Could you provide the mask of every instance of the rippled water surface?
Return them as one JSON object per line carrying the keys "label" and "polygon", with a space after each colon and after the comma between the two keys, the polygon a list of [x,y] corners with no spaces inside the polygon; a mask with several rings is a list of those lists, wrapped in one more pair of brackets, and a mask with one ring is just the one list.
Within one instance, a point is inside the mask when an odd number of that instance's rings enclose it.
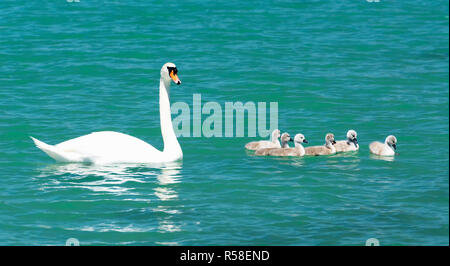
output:
{"label": "rippled water surface", "polygon": [[[449,245],[449,239],[449,34],[448,1],[335,1],[115,1],[82,0],[78,3],[59,1],[22,1],[2,0],[0,4],[0,187],[0,245],[64,245],[67,238],[77,238],[82,245],[363,245],[368,238],[378,238],[383,245]],[[168,60],[177,64],[183,85],[172,88],[171,99],[192,104],[193,93],[201,93],[203,102],[214,101],[222,105],[228,101],[278,102],[279,128],[292,134],[302,132],[312,145],[322,145],[325,133],[332,132],[341,140],[350,127],[358,132],[361,151],[318,158],[258,158],[242,148],[252,138],[179,138],[185,156],[182,162],[161,166],[139,165],[96,165],[58,164],[33,146],[30,135],[52,144],[96,131],[113,130],[136,136],[161,149],[162,141],[159,127],[158,98],[159,69]],[[390,160],[369,156],[368,145],[373,140],[382,141],[389,133],[398,137],[398,155]]]}

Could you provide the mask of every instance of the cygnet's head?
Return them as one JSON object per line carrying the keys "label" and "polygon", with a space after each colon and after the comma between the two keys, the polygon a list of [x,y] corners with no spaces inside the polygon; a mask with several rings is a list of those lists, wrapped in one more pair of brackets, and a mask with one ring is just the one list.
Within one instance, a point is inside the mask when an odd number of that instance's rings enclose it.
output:
{"label": "cygnet's head", "polygon": [[386,144],[391,147],[395,150],[397,146],[396,147],[397,141],[397,140],[395,136],[391,135],[389,135],[385,140],[385,144]]}
{"label": "cygnet's head", "polygon": [[181,83],[180,79],[178,77],[177,72],[178,72],[177,68],[175,64],[169,62],[169,63],[164,64],[160,72],[161,78],[168,84],[170,84],[170,80],[173,80],[174,83],[178,85],[182,84]]}
{"label": "cygnet's head", "polygon": [[280,136],[281,133],[279,129],[275,129],[272,133],[272,140],[275,140],[281,137]]}
{"label": "cygnet's head", "polygon": [[288,133],[283,133],[281,136],[281,141],[284,143],[286,143],[290,141],[294,141],[293,140]]}
{"label": "cygnet's head", "polygon": [[347,139],[351,142],[355,143],[356,146],[357,142],[357,134],[355,130],[349,130],[347,133]]}
{"label": "cygnet's head", "polygon": [[304,135],[299,133],[300,134],[296,134],[294,138],[294,142],[297,143],[308,143],[308,142],[305,137]]}
{"label": "cygnet's head", "polygon": [[334,139],[334,134],[330,133],[328,133],[325,138],[326,144],[336,144],[335,137]]}

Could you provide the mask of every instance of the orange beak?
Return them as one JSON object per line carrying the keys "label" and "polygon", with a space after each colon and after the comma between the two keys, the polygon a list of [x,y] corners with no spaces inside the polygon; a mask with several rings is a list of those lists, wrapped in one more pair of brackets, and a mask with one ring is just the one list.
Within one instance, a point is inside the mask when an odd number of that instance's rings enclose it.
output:
{"label": "orange beak", "polygon": [[175,73],[172,71],[170,72],[170,76],[174,82],[178,85],[182,84],[181,83],[180,79],[179,79],[177,74],[173,74]]}

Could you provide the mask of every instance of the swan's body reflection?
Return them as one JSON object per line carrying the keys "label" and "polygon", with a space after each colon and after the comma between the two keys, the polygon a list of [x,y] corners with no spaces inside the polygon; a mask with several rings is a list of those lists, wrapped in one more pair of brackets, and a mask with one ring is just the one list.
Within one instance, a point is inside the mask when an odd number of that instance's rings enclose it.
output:
{"label": "swan's body reflection", "polygon": [[359,165],[361,161],[360,157],[359,156],[358,151],[349,151],[351,152],[340,153],[330,156],[330,157],[328,161],[330,163],[331,167],[342,170],[360,170]]}
{"label": "swan's body reflection", "polygon": [[370,154],[370,158],[372,159],[379,160],[390,161],[394,161],[395,159],[395,157],[393,156],[382,156],[378,155]]}
{"label": "swan's body reflection", "polygon": [[[128,210],[121,210],[121,213],[128,211],[152,217],[151,221],[134,220],[131,224],[123,225],[123,221],[118,216],[118,222],[114,222],[108,226],[110,231],[121,231],[125,228],[131,228],[133,232],[148,232],[156,229],[160,232],[175,232],[181,230],[181,223],[177,222],[176,215],[181,213],[178,199],[177,184],[181,182],[181,176],[182,162],[171,162],[157,165],[141,164],[89,165],[85,164],[56,164],[39,169],[40,173],[38,179],[40,190],[62,190],[78,188],[90,190],[91,194],[83,195],[83,199],[94,202],[99,200],[130,201],[132,202],[123,206],[128,206]],[[108,231],[103,220],[96,225],[92,225],[93,231]],[[142,202],[151,205],[142,209]],[[152,222],[153,226],[144,225]],[[80,228],[71,228],[75,230],[83,230]],[[118,206],[112,206],[116,209],[122,207]],[[111,206],[105,206],[105,210]],[[136,205],[132,203],[141,202]],[[157,222],[157,226],[153,224]]]}
{"label": "swan's body reflection", "polygon": [[157,178],[159,186],[153,190],[156,192],[154,193],[161,201],[161,203],[156,209],[153,209],[154,212],[162,212],[169,215],[167,216],[161,216],[166,218],[164,219],[160,219],[158,229],[162,232],[176,232],[181,231],[181,226],[173,222],[172,215],[178,214],[182,213],[180,211],[172,207],[170,203],[168,204],[161,204],[168,201],[178,199],[178,194],[175,189],[172,188],[171,185],[181,182],[180,179],[181,163],[174,162],[176,163],[165,164],[161,169],[161,171]]}

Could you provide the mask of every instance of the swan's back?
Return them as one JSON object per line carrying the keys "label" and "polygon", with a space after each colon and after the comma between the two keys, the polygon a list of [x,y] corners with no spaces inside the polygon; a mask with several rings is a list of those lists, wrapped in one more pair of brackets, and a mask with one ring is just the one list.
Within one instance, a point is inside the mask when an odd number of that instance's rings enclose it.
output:
{"label": "swan's back", "polygon": [[372,154],[379,155],[393,155],[394,153],[394,152],[389,150],[386,144],[377,141],[370,143],[369,148],[369,149]]}
{"label": "swan's back", "polygon": [[281,146],[279,143],[275,143],[270,141],[252,141],[254,142],[250,142],[245,145],[245,148],[249,150],[255,150],[267,148],[281,148]]}
{"label": "swan's back", "polygon": [[103,131],[101,132],[96,132],[69,140],[55,145],[56,148],[65,152],[75,153],[86,158],[85,161],[93,161],[100,160],[110,162],[132,162],[137,161],[141,162],[143,158],[148,158],[152,161],[162,153],[149,144],[135,137],[121,133],[109,131]]}
{"label": "swan's back", "polygon": [[336,147],[336,152],[357,151],[355,150],[358,150],[360,145],[356,146],[352,143],[348,144],[350,143],[346,140],[339,140],[341,141],[336,141],[336,144],[334,144],[335,149]]}
{"label": "swan's back", "polygon": [[258,149],[255,151],[255,155],[269,155],[269,152],[274,149],[279,149],[277,148],[261,148],[263,149]]}
{"label": "swan's back", "polygon": [[318,156],[321,155],[328,155],[333,154],[336,152],[331,149],[325,146],[313,146],[309,147],[306,147],[305,150],[305,154],[308,155]]}
{"label": "swan's back", "polygon": [[295,148],[275,148],[277,149],[272,149],[268,150],[267,155],[276,156],[303,156],[304,154],[299,149]]}

